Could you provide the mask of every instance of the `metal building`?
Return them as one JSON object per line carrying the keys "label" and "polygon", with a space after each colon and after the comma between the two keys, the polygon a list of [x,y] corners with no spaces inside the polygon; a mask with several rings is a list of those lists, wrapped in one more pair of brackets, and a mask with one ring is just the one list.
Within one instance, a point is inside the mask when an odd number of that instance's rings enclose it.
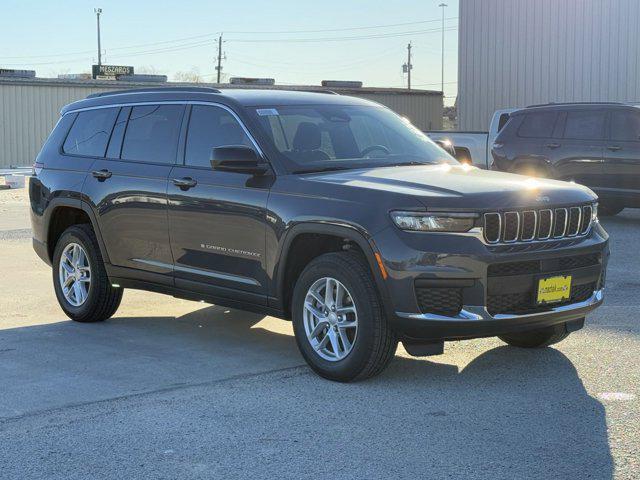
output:
{"label": "metal building", "polygon": [[[0,78],[0,168],[31,165],[58,118],[61,108],[68,103],[84,98],[90,94],[119,89],[162,86],[157,84],[89,80]],[[365,98],[381,103],[408,118],[418,127],[424,130],[440,129],[442,125],[443,98],[441,92],[390,88],[332,88],[337,93]],[[327,90],[319,86],[276,86],[266,88],[294,90]],[[223,88],[246,88],[248,86],[200,84],[200,86],[211,86]],[[163,83],[164,86],[186,85],[193,86],[194,84]]]}
{"label": "metal building", "polygon": [[551,102],[578,101],[606,101],[639,102],[640,96],[640,0],[460,0],[459,21],[459,41],[458,106],[459,128],[465,130],[486,130],[491,116],[496,109]]}

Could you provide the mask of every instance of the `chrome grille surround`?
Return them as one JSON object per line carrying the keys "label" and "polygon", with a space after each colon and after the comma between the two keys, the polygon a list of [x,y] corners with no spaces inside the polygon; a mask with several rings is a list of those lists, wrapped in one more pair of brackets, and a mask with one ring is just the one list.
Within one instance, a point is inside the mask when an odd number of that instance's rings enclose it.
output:
{"label": "chrome grille surround", "polygon": [[[519,242],[529,242],[564,239],[585,236],[590,232],[593,223],[592,214],[592,205],[587,205],[546,209],[497,212],[488,212],[483,214],[483,237],[485,242],[489,244],[509,244]],[[530,225],[533,220],[533,227]]]}

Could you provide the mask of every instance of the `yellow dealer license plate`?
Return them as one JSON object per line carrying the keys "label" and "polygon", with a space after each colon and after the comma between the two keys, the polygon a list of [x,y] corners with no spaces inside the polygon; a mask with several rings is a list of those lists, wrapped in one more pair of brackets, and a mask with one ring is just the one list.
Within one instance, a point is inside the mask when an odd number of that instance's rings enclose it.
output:
{"label": "yellow dealer license plate", "polygon": [[570,299],[571,284],[572,276],[556,276],[540,279],[538,284],[537,303],[540,304],[555,303]]}

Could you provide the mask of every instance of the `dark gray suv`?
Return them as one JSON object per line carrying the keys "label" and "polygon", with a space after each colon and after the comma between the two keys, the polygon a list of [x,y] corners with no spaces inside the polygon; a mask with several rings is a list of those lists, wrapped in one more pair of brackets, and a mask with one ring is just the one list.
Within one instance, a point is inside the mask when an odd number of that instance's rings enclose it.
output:
{"label": "dark gray suv", "polygon": [[508,122],[497,137],[492,148],[494,169],[577,182],[591,188],[599,197],[599,210],[601,215],[615,215],[627,207],[640,208],[640,107],[614,103],[568,104],[552,104],[529,107],[511,114]]}
{"label": "dark gray suv", "polygon": [[495,335],[518,347],[545,347],[583,326],[585,316],[602,302],[609,238],[598,222],[596,196],[588,188],[569,183],[484,171],[457,162],[412,125],[384,107],[368,101],[327,93],[191,88],[164,88],[102,94],[68,105],[36,160],[30,191],[34,249],[52,267],[54,288],[60,305],[70,318],[83,322],[104,321],[116,312],[125,288],[148,290],[291,319],[299,349],[311,367],[323,377],[343,381],[366,378],[380,372],[394,355],[399,340],[413,356],[442,353],[444,341]]}

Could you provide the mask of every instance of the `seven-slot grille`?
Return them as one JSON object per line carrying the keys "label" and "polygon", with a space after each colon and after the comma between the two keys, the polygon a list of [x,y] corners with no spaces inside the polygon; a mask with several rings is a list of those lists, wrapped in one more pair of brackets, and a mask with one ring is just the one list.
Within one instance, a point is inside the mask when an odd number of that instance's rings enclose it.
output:
{"label": "seven-slot grille", "polygon": [[484,238],[489,244],[522,242],[538,240],[558,239],[586,235],[591,228],[592,216],[592,205],[562,208],[484,213]]}

